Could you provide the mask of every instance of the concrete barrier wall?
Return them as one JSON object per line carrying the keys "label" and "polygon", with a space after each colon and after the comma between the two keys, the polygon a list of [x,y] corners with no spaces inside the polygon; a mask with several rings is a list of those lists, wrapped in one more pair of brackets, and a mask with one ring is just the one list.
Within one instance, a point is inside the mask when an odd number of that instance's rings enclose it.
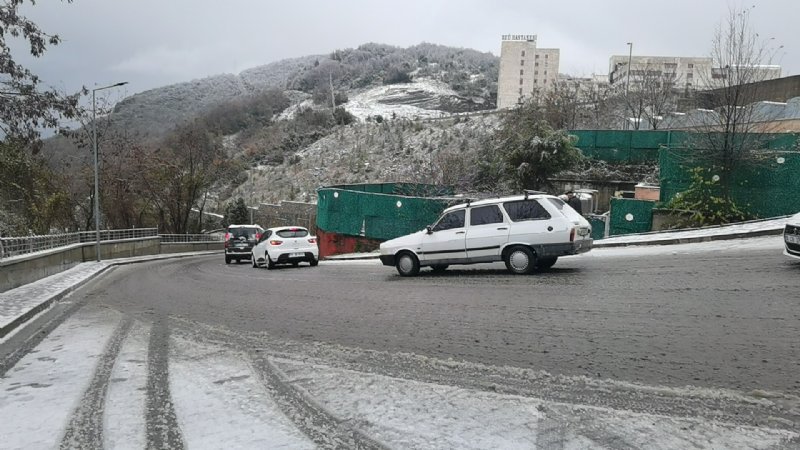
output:
{"label": "concrete barrier wall", "polygon": [[[0,293],[24,285],[69,269],[80,263],[95,260],[95,242],[72,245],[30,255],[24,255],[0,260]],[[223,249],[223,242],[207,243],[169,243],[162,244],[159,237],[155,236],[149,238],[106,241],[101,242],[101,256],[103,260],[110,259],[152,255],[163,253],[172,253],[191,252]]]}
{"label": "concrete barrier wall", "polygon": [[200,243],[195,242],[193,243],[161,243],[160,249],[160,253],[164,254],[175,253],[193,252],[206,251],[219,250],[221,255],[224,248],[224,242]]}

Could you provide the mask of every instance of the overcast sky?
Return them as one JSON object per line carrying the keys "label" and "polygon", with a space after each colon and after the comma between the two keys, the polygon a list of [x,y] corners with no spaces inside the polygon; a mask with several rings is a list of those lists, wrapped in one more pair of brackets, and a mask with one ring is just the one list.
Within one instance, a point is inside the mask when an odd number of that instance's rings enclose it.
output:
{"label": "overcast sky", "polygon": [[707,56],[714,28],[727,13],[729,5],[752,7],[752,23],[760,36],[782,46],[775,61],[783,66],[783,76],[800,74],[800,6],[798,0],[781,0],[741,2],[722,0],[623,1],[619,0],[507,0],[394,0],[284,1],[248,0],[77,0],[72,3],[44,0],[33,6],[27,3],[22,11],[49,33],[59,33],[64,43],[50,49],[43,58],[27,63],[51,85],[67,91],[125,81],[124,96],[156,87],[222,73],[232,73],[285,58],[327,53],[372,41],[404,47],[424,42],[477,49],[499,55],[501,34],[538,34],[538,46],[561,48],[561,72],[579,75],[606,73],[610,54],[627,54],[627,42],[633,42],[634,55]]}

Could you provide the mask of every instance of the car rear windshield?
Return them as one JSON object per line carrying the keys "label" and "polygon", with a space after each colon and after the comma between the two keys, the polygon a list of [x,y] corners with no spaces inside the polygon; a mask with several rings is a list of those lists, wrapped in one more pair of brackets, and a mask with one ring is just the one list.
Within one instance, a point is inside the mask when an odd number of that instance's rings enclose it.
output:
{"label": "car rear windshield", "polygon": [[308,231],[303,229],[298,229],[296,230],[280,230],[275,233],[282,238],[300,238],[308,236]]}
{"label": "car rear windshield", "polygon": [[571,221],[575,221],[582,217],[582,216],[562,200],[557,198],[548,198],[548,202],[549,201],[566,217]]}
{"label": "car rear windshield", "polygon": [[232,228],[228,230],[231,235],[231,239],[238,239],[242,237],[246,239],[255,239],[259,231],[257,228],[240,228]]}

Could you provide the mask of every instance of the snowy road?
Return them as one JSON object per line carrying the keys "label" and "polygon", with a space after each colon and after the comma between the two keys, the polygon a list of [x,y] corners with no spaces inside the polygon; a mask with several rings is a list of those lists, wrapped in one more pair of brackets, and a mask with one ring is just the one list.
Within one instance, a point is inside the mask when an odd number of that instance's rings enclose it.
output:
{"label": "snowy road", "polygon": [[797,448],[800,444],[798,316],[800,265],[784,260],[773,237],[732,243],[596,251],[585,257],[561,260],[553,271],[529,277],[511,277],[492,264],[406,280],[374,262],[332,263],[270,271],[225,265],[220,256],[120,267],[83,287],[0,347],[0,448],[516,448]]}

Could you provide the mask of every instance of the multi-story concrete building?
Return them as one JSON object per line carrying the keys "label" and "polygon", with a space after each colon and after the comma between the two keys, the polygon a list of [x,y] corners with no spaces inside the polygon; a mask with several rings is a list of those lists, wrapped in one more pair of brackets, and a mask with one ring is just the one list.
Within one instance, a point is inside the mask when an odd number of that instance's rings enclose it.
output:
{"label": "multi-story concrete building", "polygon": [[629,65],[629,55],[615,55],[610,57],[609,68],[609,86],[615,90],[624,90],[629,81],[632,87],[641,82],[645,76],[655,77],[672,80],[676,88],[697,89],[705,89],[712,78],[712,59],[705,57],[672,57],[650,56],[631,56]]}
{"label": "multi-story concrete building", "polygon": [[546,89],[554,84],[558,77],[560,53],[560,49],[549,49],[537,48],[537,35],[503,35],[502,40],[499,72],[497,105],[498,109],[510,108],[522,103],[532,96],[534,92]]}
{"label": "multi-story concrete building", "polygon": [[[629,84],[633,88],[647,78],[663,80],[671,80],[675,88],[690,90],[698,90],[713,89],[722,85],[718,80],[726,76],[730,72],[731,68],[714,68],[712,58],[704,57],[643,56],[615,55],[610,57],[609,66],[609,86],[615,90],[623,90]],[[777,65],[759,65],[757,66],[748,66],[748,73],[746,78],[754,82],[781,78],[781,67]]]}

